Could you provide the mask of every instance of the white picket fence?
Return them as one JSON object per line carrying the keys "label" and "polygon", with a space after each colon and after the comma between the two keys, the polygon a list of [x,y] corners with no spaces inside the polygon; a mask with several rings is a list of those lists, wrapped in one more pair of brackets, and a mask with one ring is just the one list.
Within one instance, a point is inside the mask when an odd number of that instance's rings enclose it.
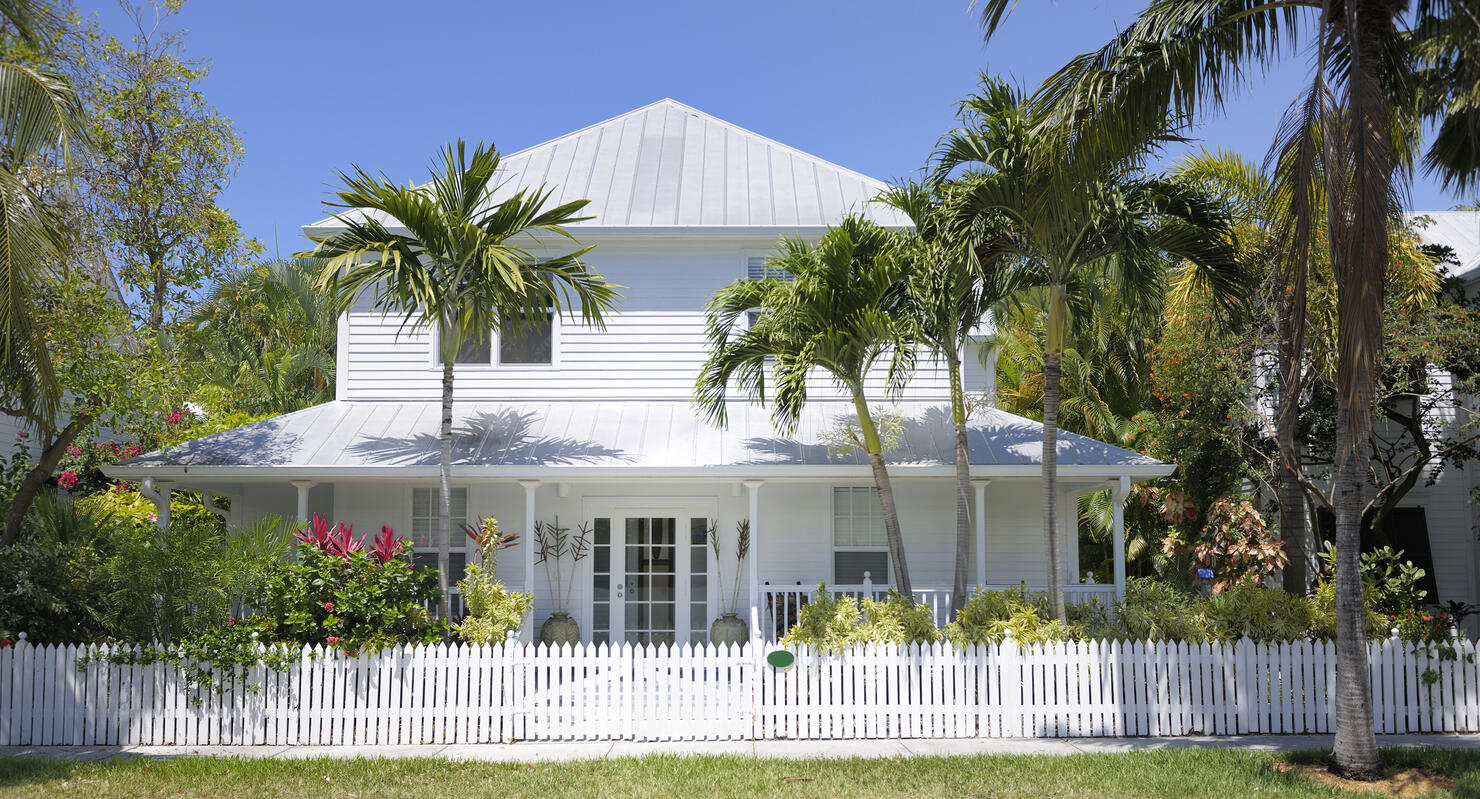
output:
{"label": "white picket fence", "polygon": [[[0,650],[0,745],[227,744],[285,745],[463,743],[521,740],[685,740],[1115,736],[1330,732],[1334,721],[1335,647],[1321,643],[1256,644],[1247,640],[1229,646],[1087,641],[1024,647],[1013,644],[972,648],[867,646],[834,656],[797,650],[795,664],[777,669],[765,660],[776,645],[550,648],[540,645],[399,647],[359,658],[312,649],[282,674],[260,666],[226,680],[224,692],[186,688],[180,670],[168,666],[95,663],[80,672],[77,658],[100,649],[20,644]],[[1474,642],[1457,642],[1459,658],[1445,660],[1390,639],[1369,647],[1377,733],[1480,731],[1480,669]]]}

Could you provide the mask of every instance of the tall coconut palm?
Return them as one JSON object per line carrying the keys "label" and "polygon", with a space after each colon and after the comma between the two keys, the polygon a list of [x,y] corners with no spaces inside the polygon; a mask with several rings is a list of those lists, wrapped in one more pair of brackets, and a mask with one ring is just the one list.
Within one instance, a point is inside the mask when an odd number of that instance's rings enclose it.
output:
{"label": "tall coconut palm", "polygon": [[[1306,42],[1312,78],[1293,103],[1272,149],[1295,154],[1294,167],[1278,177],[1290,184],[1292,252],[1304,251],[1315,234],[1314,218],[1324,210],[1329,228],[1329,255],[1338,284],[1337,451],[1334,484],[1337,546],[1338,636],[1337,730],[1331,768],[1341,774],[1360,776],[1380,767],[1373,730],[1359,555],[1365,443],[1371,430],[1382,333],[1383,292],[1392,212],[1419,147],[1420,123],[1429,122],[1441,133],[1425,155],[1425,167],[1462,190],[1480,170],[1475,133],[1480,132],[1474,3],[1457,0],[1152,0],[1136,21],[1100,50],[1080,56],[1045,83],[1039,97],[1061,120],[1073,120],[1078,143],[1096,162],[1112,161],[1163,133],[1160,120],[1170,111],[1183,123],[1221,111],[1225,99]],[[983,0],[982,19],[987,38],[993,36],[1015,0]]]}
{"label": "tall coconut palm", "polygon": [[1104,276],[1115,276],[1119,296],[1133,309],[1157,307],[1169,263],[1187,262],[1189,280],[1206,286],[1229,309],[1241,300],[1243,278],[1226,215],[1199,193],[1176,181],[1136,176],[1134,169],[1151,144],[1103,166],[1080,162],[1071,127],[1046,124],[1018,90],[1003,81],[984,76],[981,93],[962,102],[962,127],[944,137],[937,155],[936,175],[951,175],[963,166],[961,213],[1004,219],[1000,234],[983,244],[983,251],[1013,264],[1008,283],[1017,290],[1038,288],[1048,293],[1044,361],[1042,480],[1047,576],[1052,611],[1056,619],[1066,620],[1060,535],[1058,530],[1057,439],[1062,357],[1071,291]]}
{"label": "tall coconut palm", "polygon": [[452,413],[455,361],[464,344],[497,333],[514,335],[551,313],[577,317],[586,324],[602,328],[618,297],[617,287],[580,261],[590,246],[555,255],[541,254],[562,241],[575,242],[565,226],[589,217],[577,216],[589,201],[581,200],[547,208],[550,192],[544,187],[522,189],[500,201],[492,198],[501,157],[491,145],[478,144],[470,155],[460,139],[432,162],[427,184],[403,186],[358,167],[338,176],[344,186],[326,206],[338,212],[343,230],[318,236],[314,250],[299,256],[326,258],[318,284],[337,298],[341,312],[349,310],[363,295],[373,295],[372,308],[403,317],[403,327],[439,329],[442,370],[442,407],[440,434],[439,572],[443,594],[442,613],[447,614],[451,534]]}
{"label": "tall coconut palm", "polygon": [[[43,69],[0,59],[0,380],[26,419],[50,425],[61,408],[61,392],[42,330],[33,322],[36,283],[45,273],[60,271],[68,247],[64,223],[42,197],[41,181],[65,182],[65,171],[75,145],[86,141],[83,110],[74,91],[59,74]],[[0,19],[27,46],[43,45],[44,34],[37,24],[37,8],[25,2],[0,3]]]}
{"label": "tall coconut palm", "polygon": [[952,596],[953,613],[967,598],[967,572],[971,542],[969,450],[967,435],[967,401],[962,372],[963,359],[973,335],[980,336],[992,306],[1003,298],[999,260],[981,260],[975,245],[990,236],[994,219],[979,217],[962,218],[951,210],[951,184],[903,183],[883,193],[879,199],[905,213],[915,228],[904,240],[903,256],[908,265],[906,282],[910,309],[921,341],[932,350],[949,371],[951,411],[955,437],[956,502],[956,546]]}
{"label": "tall coconut palm", "polygon": [[[912,592],[906,556],[884,453],[884,446],[865,385],[876,368],[887,363],[889,390],[898,392],[913,365],[915,340],[905,307],[907,297],[899,241],[894,234],[862,218],[850,217],[827,231],[814,246],[800,239],[786,239],[767,266],[791,276],[737,281],[718,292],[708,306],[707,331],[711,352],[695,383],[695,402],[716,424],[725,424],[732,383],[752,401],[771,404],[776,425],[784,434],[794,430],[807,401],[807,378],[818,370],[825,371],[853,402],[858,422],[857,443],[869,459],[881,504],[895,588],[908,597]],[[776,386],[768,398],[768,380]]]}

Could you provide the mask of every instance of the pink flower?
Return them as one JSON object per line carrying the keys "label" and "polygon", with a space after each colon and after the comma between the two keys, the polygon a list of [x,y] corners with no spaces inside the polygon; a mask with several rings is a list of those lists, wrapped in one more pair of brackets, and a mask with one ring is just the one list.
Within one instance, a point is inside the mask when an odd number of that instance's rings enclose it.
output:
{"label": "pink flower", "polygon": [[151,523],[154,523],[158,521],[157,514],[152,512],[148,514],[148,518]]}
{"label": "pink flower", "polygon": [[327,602],[325,602],[323,606],[326,611],[332,612],[334,608],[334,604],[331,600]]}
{"label": "pink flower", "polygon": [[180,409],[175,409],[165,418],[172,424],[180,424],[182,420],[182,415]]}
{"label": "pink flower", "polygon": [[113,486],[112,491],[116,493],[125,493],[131,489],[131,484],[127,481],[120,481]]}
{"label": "pink flower", "polygon": [[29,434],[25,431],[18,431],[16,434],[16,438],[23,441],[29,438]]}
{"label": "pink flower", "polygon": [[237,619],[234,617],[229,617],[227,621],[228,626],[233,626],[237,623]]}
{"label": "pink flower", "polygon": [[68,446],[66,450],[68,455],[74,457],[78,457],[82,455],[83,451],[79,448],[75,446]]}
{"label": "pink flower", "polygon": [[336,645],[339,641],[339,637],[330,635],[326,639],[326,643],[331,646]]}
{"label": "pink flower", "polygon": [[59,487],[69,490],[76,487],[80,481],[78,474],[73,470],[65,470],[58,478],[58,483]]}

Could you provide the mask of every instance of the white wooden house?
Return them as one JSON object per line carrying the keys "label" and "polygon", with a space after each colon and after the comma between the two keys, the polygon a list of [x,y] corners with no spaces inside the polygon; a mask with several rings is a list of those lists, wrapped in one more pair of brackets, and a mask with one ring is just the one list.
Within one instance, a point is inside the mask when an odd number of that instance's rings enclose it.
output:
{"label": "white wooden house", "polygon": [[[666,99],[505,157],[502,192],[548,183],[557,202],[589,197],[592,219],[571,228],[582,242],[597,245],[587,260],[623,290],[618,312],[600,333],[564,319],[517,341],[495,341],[456,367],[454,513],[459,520],[495,515],[506,531],[523,532],[526,545],[504,553],[498,574],[508,585],[529,587],[539,597],[533,626],[550,615],[550,590],[528,542],[535,519],[591,530],[592,556],[581,562],[571,609],[588,640],[703,640],[722,603],[716,562],[703,538],[711,519],[724,537],[724,581],[734,580],[733,548],[738,522],[750,521],[752,554],[739,573],[741,614],[755,606],[764,626],[777,625],[818,582],[861,592],[866,580],[881,590],[891,578],[879,509],[866,461],[829,452],[825,436],[853,412],[841,393],[820,377],[798,431],[781,436],[764,409],[736,402],[725,430],[701,420],[690,401],[694,379],[706,354],[704,305],[718,288],[758,271],[781,235],[817,236],[852,211],[888,226],[904,225],[902,217],[870,201],[885,184]],[[337,400],[140,457],[109,470],[117,477],[229,496],[233,517],[322,515],[370,532],[388,523],[435,558],[440,393],[438,352],[431,329],[402,329],[399,320],[356,308],[339,320]],[[969,575],[975,585],[1043,587],[1047,577],[1041,517],[1040,424],[985,407],[970,422],[975,534]],[[946,373],[926,363],[895,402],[877,403],[906,418],[906,438],[890,460],[916,595],[945,611],[954,560],[954,474]],[[1072,510],[1077,494],[1113,487],[1122,498],[1132,482],[1167,475],[1174,467],[1082,436],[1060,434],[1061,507]],[[1117,573],[1088,576],[1079,568],[1073,512],[1064,513],[1065,575],[1071,598],[1112,597],[1124,587],[1123,536],[1116,535]],[[968,389],[987,390],[993,377],[972,351],[965,360]],[[470,555],[465,539],[453,537],[454,573]],[[311,234],[339,223],[332,217],[306,227]]]}

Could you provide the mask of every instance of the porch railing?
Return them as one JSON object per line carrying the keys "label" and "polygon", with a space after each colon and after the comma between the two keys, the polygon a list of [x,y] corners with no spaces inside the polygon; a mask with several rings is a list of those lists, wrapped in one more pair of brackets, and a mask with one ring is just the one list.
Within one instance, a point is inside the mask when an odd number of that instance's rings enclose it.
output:
{"label": "porch railing", "polygon": [[[761,586],[762,634],[779,639],[798,622],[801,608],[809,603],[818,582],[809,585],[798,582],[792,585],[776,585],[768,583]],[[951,620],[950,612],[952,591],[949,587],[927,587],[913,589],[914,600],[931,608],[936,626],[943,627]],[[1111,584],[1083,583],[1064,586],[1066,603],[1080,604],[1098,600],[1107,604],[1115,599],[1115,586]],[[888,584],[874,584],[866,571],[864,583],[853,585],[828,585],[829,591],[834,596],[850,596],[857,599],[865,598],[882,599],[889,590]],[[1034,592],[1047,591],[1047,585],[1020,583],[1016,584],[989,584],[985,586],[988,590],[1003,590],[1022,587]]]}

